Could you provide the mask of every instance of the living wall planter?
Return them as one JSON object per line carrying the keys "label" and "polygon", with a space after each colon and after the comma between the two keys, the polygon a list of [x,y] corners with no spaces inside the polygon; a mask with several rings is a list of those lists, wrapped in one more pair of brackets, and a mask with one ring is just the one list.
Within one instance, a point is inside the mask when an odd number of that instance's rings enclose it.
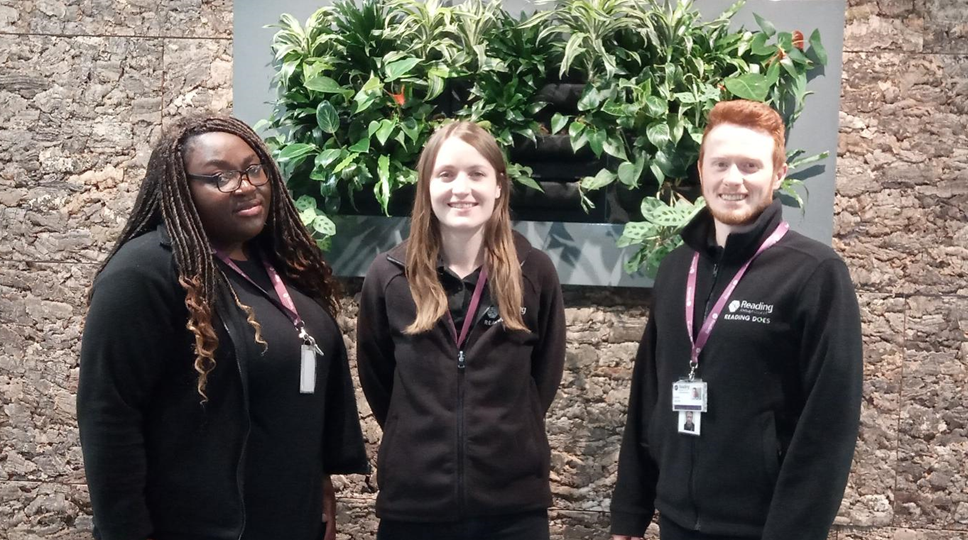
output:
{"label": "living wall planter", "polygon": [[[545,195],[521,190],[514,203],[533,212],[531,216],[515,224],[534,244],[548,252],[556,262],[563,284],[648,286],[650,281],[640,275],[627,275],[621,268],[630,253],[615,246],[623,225],[609,222],[627,219],[636,211],[625,202],[644,193],[620,187],[585,193],[596,206],[580,223],[561,215],[562,209],[574,204],[576,187],[555,177],[570,172],[573,179],[583,162],[589,170],[601,165],[602,159],[568,161],[560,153],[561,137],[542,137],[533,145],[519,144],[511,152],[512,160],[534,164],[535,178],[545,189]],[[821,162],[808,183],[809,197],[806,210],[788,209],[787,216],[797,230],[822,241],[829,242],[831,231],[841,59],[844,0],[752,0],[733,18],[733,24],[755,29],[754,12],[773,22],[778,30],[820,30],[828,56],[827,67],[811,79],[806,89],[814,93],[790,135],[788,147],[803,149],[807,155],[827,151],[832,156]],[[305,20],[320,4],[301,0],[280,0],[269,5],[251,0],[236,0],[234,21],[236,34],[250,36],[247,40],[235,40],[235,81],[246,83],[235,85],[235,114],[252,124],[269,115],[269,104],[275,96],[268,86],[272,76],[269,48],[273,32],[262,27],[277,21],[280,13],[286,12]],[[339,275],[362,275],[375,255],[404,239],[408,220],[399,216],[343,215],[334,217],[339,231],[327,255]],[[566,83],[544,87],[540,92],[561,111],[567,111],[581,90]],[[726,9],[731,1],[704,0],[698,6],[706,16],[714,16]],[[397,205],[395,196],[389,213],[405,214],[410,204]],[[506,3],[504,8],[533,9],[531,5]],[[357,210],[360,214],[373,212],[362,203]],[[538,114],[548,116],[550,109]]]}

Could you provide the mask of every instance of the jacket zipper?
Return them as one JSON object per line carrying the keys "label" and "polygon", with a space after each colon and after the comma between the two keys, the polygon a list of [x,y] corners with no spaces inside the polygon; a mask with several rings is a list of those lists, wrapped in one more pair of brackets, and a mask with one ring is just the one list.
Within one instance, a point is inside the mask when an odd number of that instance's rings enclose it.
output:
{"label": "jacket zipper", "polygon": [[464,430],[464,380],[466,363],[465,358],[465,354],[463,350],[459,350],[457,359],[458,377],[458,424],[457,428],[458,444],[458,516],[463,517],[465,513],[466,501],[466,488],[464,476],[464,462],[465,458],[464,453],[464,441],[465,437]]}
{"label": "jacket zipper", "polygon": [[223,326],[233,342],[233,346],[236,356],[236,362],[243,386],[243,392],[246,421],[246,429],[244,438],[242,444],[242,448],[236,470],[236,480],[240,506],[242,510],[241,521],[241,526],[237,538],[241,540],[245,531],[246,523],[246,511],[244,498],[243,479],[244,472],[243,469],[249,436],[251,431],[251,422],[249,412],[248,393],[245,387],[245,375],[243,371],[237,336],[234,336],[229,326],[223,319]]}
{"label": "jacket zipper", "polygon": [[[701,531],[702,524],[700,512],[696,500],[695,494],[696,478],[694,472],[695,466],[698,460],[698,454],[697,441],[691,441],[692,452],[692,464],[690,468],[689,493],[691,502],[693,503],[695,518],[694,531]],[[712,282],[705,303],[703,321],[708,317],[712,296],[716,286],[720,266],[717,262],[713,264],[712,273]]]}

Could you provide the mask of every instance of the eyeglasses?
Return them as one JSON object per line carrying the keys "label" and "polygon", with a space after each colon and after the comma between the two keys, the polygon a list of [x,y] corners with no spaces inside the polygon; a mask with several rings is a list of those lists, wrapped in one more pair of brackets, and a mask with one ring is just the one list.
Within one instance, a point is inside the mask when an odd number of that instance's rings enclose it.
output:
{"label": "eyeglasses", "polygon": [[220,192],[229,193],[234,192],[240,188],[242,184],[242,178],[245,177],[252,186],[261,186],[268,182],[268,178],[263,164],[258,163],[248,167],[244,171],[236,170],[229,170],[213,175],[205,175],[187,174],[187,178],[208,182],[214,184]]}

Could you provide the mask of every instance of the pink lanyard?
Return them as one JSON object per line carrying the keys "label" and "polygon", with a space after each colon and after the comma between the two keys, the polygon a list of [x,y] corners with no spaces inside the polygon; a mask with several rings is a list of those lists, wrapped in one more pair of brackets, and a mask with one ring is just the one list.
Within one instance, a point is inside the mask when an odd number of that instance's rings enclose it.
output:
{"label": "pink lanyard", "polygon": [[470,304],[464,318],[460,334],[458,337],[456,327],[448,307],[446,314],[456,343],[459,350],[467,337],[473,322],[477,308],[481,298],[488,275],[486,267],[483,267],[474,290]]}
{"label": "pink lanyard", "polygon": [[[291,321],[298,332],[300,338],[309,343],[311,338],[305,330],[305,326],[286,287],[277,271],[263,258],[263,264],[272,282],[275,291],[282,305],[277,307],[282,307],[284,313]],[[259,290],[272,302],[271,296],[249,276],[233,261],[221,251],[214,250],[216,256],[223,262]]]}
{"label": "pink lanyard", "polygon": [[705,319],[697,337],[693,339],[695,298],[698,262],[700,256],[698,252],[694,253],[688,277],[685,302],[686,306],[685,312],[687,329],[691,345],[690,366],[689,380],[694,380],[696,370],[698,366],[698,358],[708,339],[727,301],[751,264],[760,254],[774,245],[789,231],[789,224],[784,221],[777,228],[760,246],[754,254],[739,270],[722,293]]}

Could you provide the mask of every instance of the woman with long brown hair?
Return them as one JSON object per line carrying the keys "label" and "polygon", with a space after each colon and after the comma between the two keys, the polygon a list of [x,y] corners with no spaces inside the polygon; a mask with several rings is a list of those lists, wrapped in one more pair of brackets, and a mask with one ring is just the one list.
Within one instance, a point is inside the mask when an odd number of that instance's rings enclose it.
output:
{"label": "woman with long brown hair", "polygon": [[550,452],[543,420],[554,398],[563,372],[565,327],[561,289],[551,260],[510,229],[510,185],[503,156],[493,137],[475,123],[457,122],[442,127],[430,138],[419,159],[417,191],[408,241],[375,259],[364,281],[358,321],[358,362],[361,384],[374,415],[384,432],[378,458],[378,539],[537,540],[548,537]]}
{"label": "woman with long brown hair", "polygon": [[106,540],[156,539],[335,539],[335,501],[329,474],[366,472],[368,468],[342,336],[334,318],[339,308],[331,271],[298,216],[278,170],[261,140],[245,123],[232,118],[211,116],[187,119],[169,128],[153,149],[135,205],[118,242],[95,278],[82,342],[77,414],[97,537]]}

